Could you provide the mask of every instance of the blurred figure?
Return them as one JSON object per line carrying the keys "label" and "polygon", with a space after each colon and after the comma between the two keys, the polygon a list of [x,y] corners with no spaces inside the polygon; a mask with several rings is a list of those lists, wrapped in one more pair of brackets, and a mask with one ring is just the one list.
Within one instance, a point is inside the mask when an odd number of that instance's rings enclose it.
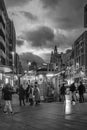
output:
{"label": "blurred figure", "polygon": [[70,89],[72,96],[72,100],[73,106],[76,102],[76,90],[75,83],[73,83],[72,85],[71,83]]}
{"label": "blurred figure", "polygon": [[22,106],[22,102],[25,107],[25,91],[22,85],[22,83],[19,87],[18,94],[19,92],[19,98],[20,106]]}
{"label": "blurred figure", "polygon": [[38,85],[37,81],[36,83],[35,81],[35,85],[34,92],[36,105],[40,103],[40,91]]}
{"label": "blurred figure", "polygon": [[32,84],[29,89],[29,100],[31,107],[33,105],[34,101],[33,97],[34,98],[33,92],[34,94],[34,90]]}
{"label": "blurred figure", "polygon": [[65,99],[65,92],[66,88],[65,88],[64,84],[63,84],[60,89],[60,91],[61,101],[64,101]]}
{"label": "blurred figure", "polygon": [[26,98],[26,102],[29,102],[29,93],[30,85],[31,84],[27,83],[27,86],[25,90]]}
{"label": "blurred figure", "polygon": [[11,102],[12,98],[12,89],[10,84],[9,83],[5,85],[2,90],[3,99],[5,100],[4,113],[8,113],[8,108],[11,114],[12,113],[13,113]]}
{"label": "blurred figure", "polygon": [[71,114],[71,108],[72,96],[70,90],[70,88],[68,88],[66,89],[65,98],[65,114]]}
{"label": "blurred figure", "polygon": [[80,85],[78,86],[79,96],[80,96],[79,99],[80,102],[84,102],[84,99],[85,87],[81,81],[80,80]]}

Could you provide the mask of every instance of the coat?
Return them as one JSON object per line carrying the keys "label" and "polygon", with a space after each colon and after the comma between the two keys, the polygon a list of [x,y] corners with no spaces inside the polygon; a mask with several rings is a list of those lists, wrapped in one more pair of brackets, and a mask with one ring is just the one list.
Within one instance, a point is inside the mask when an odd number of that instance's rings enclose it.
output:
{"label": "coat", "polygon": [[19,88],[19,98],[20,100],[25,98],[25,91],[23,87],[22,88],[22,84]]}
{"label": "coat", "polygon": [[79,94],[83,94],[85,91],[85,86],[82,84],[78,86],[78,88]]}
{"label": "coat", "polygon": [[2,90],[3,98],[5,100],[12,100],[12,90],[10,86],[9,85],[8,83]]}
{"label": "coat", "polygon": [[35,101],[40,101],[40,91],[38,87],[35,87],[34,92],[35,97]]}

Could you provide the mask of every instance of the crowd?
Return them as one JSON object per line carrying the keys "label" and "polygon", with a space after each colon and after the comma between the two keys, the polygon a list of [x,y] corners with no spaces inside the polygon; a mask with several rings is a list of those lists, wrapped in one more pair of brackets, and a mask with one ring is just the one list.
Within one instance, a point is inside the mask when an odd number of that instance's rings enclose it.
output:
{"label": "crowd", "polygon": [[[19,104],[20,106],[24,105],[25,107],[26,103],[26,102],[30,104],[31,105],[36,104],[37,106],[40,102],[40,91],[38,85],[38,84],[36,81],[34,85],[31,85],[30,82],[25,83],[27,84],[20,84],[20,85],[17,90],[17,94],[19,95]],[[6,84],[5,84],[2,90],[2,97],[4,101],[4,108],[3,112],[6,113],[11,112],[9,113],[13,113],[12,105],[11,101],[12,103],[12,98],[13,90],[10,84],[8,83]]]}
{"label": "crowd", "polygon": [[[17,94],[19,95],[19,105],[22,106],[22,105],[25,106],[27,102],[28,104],[29,102],[30,106],[31,106],[35,104],[36,105],[38,105],[40,102],[40,90],[38,86],[38,82],[35,82],[33,86],[30,82],[29,80],[28,82],[21,84],[20,85],[17,90]],[[84,103],[84,94],[86,90],[85,91],[85,87],[81,81],[80,81],[78,86],[74,83],[67,87],[63,84],[60,88],[60,101],[65,101],[65,100],[68,96],[71,101],[71,103],[75,103],[74,104],[78,101],[82,103],[83,101]],[[10,113],[13,113],[12,105],[11,101],[12,103],[12,98],[13,90],[10,84],[8,83],[6,84],[5,84],[2,90],[2,97],[4,101],[4,108],[3,112],[6,113],[8,113],[8,109]],[[54,90],[53,86],[49,87],[49,85],[47,90],[49,90],[47,94],[47,96],[51,97],[55,97],[53,96],[54,94]]]}
{"label": "crowd", "polygon": [[[80,81],[78,85],[76,85],[75,83],[71,84],[69,87],[65,87],[64,84],[61,86],[61,88],[60,88],[60,99],[61,99],[61,101],[64,101],[65,100],[65,96],[67,94],[67,90],[68,90],[68,92],[70,94],[71,97],[71,102],[75,104],[78,101],[81,103],[84,102],[84,94],[86,90],[85,90],[85,86],[83,85],[82,81]],[[68,88],[68,89],[67,89]]]}

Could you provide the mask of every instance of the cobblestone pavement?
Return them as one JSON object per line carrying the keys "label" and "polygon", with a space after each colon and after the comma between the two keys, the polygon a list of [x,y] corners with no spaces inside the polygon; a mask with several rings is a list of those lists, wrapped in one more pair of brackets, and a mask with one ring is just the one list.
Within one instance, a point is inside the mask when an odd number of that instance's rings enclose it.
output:
{"label": "cobblestone pavement", "polygon": [[[64,103],[41,103],[40,105],[36,106],[31,106],[28,104],[25,106],[20,107],[18,104],[13,106],[14,112],[14,114],[13,115],[9,114],[4,114],[2,111],[2,109],[0,109],[0,130],[33,130],[74,130],[72,129],[80,130],[84,129],[85,130],[87,129],[87,103],[77,103],[77,104],[72,106],[72,113],[68,115],[65,114],[64,107]],[[15,102],[17,100],[16,98]]]}

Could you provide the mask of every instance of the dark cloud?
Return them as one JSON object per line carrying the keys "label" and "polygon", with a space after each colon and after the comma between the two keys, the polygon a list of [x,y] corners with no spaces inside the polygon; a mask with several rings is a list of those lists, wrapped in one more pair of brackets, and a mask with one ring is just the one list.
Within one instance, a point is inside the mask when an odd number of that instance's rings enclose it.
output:
{"label": "dark cloud", "polygon": [[[77,18],[73,19],[73,17],[66,17],[68,16],[60,18],[55,19],[55,22],[58,28],[59,27],[61,29],[68,30],[66,29],[70,30],[79,28],[83,25],[83,21],[81,17],[80,16],[77,21]],[[58,26],[57,24],[58,21]]]}
{"label": "dark cloud", "polygon": [[56,1],[52,0],[41,0],[43,4],[43,8],[45,5],[45,11],[47,8],[48,13],[47,11],[47,16],[51,21],[55,27],[63,29],[76,29],[82,27],[83,27],[84,21],[84,6],[87,2],[87,0],[54,0]]}
{"label": "dark cloud", "polygon": [[24,15],[27,19],[33,21],[37,21],[38,20],[37,16],[36,16],[29,12],[24,11],[20,11],[20,13]]}
{"label": "dark cloud", "polygon": [[17,46],[19,47],[23,45],[24,44],[24,40],[20,39],[17,39]]}
{"label": "dark cloud", "polygon": [[33,47],[41,47],[48,46],[46,45],[53,41],[54,37],[54,33],[52,29],[48,27],[44,26],[42,27],[40,27],[36,30],[31,31],[27,32],[24,32],[24,37],[27,41],[31,42]]}
{"label": "dark cloud", "polygon": [[76,33],[78,32],[76,32],[75,31],[74,36],[70,35],[68,37],[63,34],[61,34],[58,30],[56,34],[54,34],[54,32],[51,28],[44,26],[40,27],[38,29],[31,31],[23,32],[22,36],[20,37],[25,40],[30,44],[31,44],[32,47],[37,48],[42,48],[47,49],[47,48],[51,49],[54,48],[55,44],[56,45],[60,48],[63,49],[68,47],[69,48],[72,44],[73,42],[71,41],[74,41],[77,35]]}
{"label": "dark cloud", "polygon": [[33,1],[31,0],[5,0],[6,6],[9,7],[19,6],[24,5],[30,1]]}
{"label": "dark cloud", "polygon": [[43,2],[43,7],[46,8],[51,7],[49,8],[53,8],[57,6],[61,0],[41,0],[42,4]]}

